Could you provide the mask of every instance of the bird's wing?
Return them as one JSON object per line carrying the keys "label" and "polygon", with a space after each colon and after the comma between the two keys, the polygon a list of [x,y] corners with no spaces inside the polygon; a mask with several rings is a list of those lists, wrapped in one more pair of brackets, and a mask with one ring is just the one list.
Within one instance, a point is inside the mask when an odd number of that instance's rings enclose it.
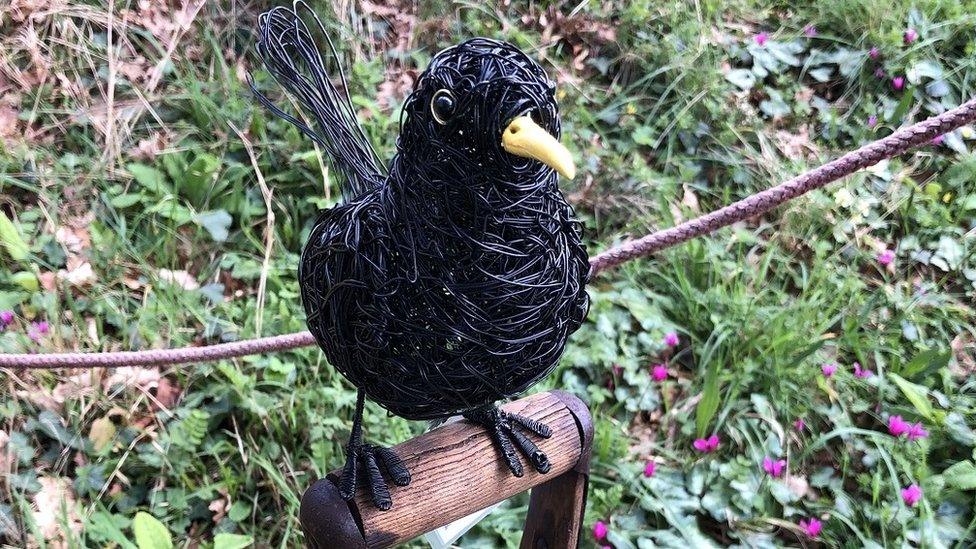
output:
{"label": "bird's wing", "polygon": [[[314,129],[280,108],[251,84],[251,88],[259,101],[276,115],[288,121],[325,148],[332,160],[333,166],[346,177],[341,191],[346,199],[358,196],[375,187],[383,180],[385,171],[358,120],[348,93],[348,87],[336,50],[321,21],[305,2],[295,1],[292,8],[276,7],[260,15],[258,21],[258,39],[256,50],[268,70],[283,87],[299,100],[315,119]],[[326,61],[330,57],[335,63],[335,71],[342,85],[341,91],[332,83]],[[324,56],[313,37],[313,29],[329,47]],[[309,16],[314,22],[312,29],[305,23],[304,16]]]}

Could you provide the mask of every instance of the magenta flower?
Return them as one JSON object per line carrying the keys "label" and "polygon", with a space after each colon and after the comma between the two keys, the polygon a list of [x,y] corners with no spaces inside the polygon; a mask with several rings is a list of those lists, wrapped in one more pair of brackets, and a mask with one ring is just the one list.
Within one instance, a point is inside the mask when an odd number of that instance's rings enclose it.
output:
{"label": "magenta flower", "polygon": [[811,517],[809,520],[801,519],[798,524],[808,537],[812,539],[817,537],[820,533],[822,529],[822,522],[816,518]]}
{"label": "magenta flower", "polygon": [[854,369],[854,373],[855,377],[862,378],[866,378],[870,377],[874,374],[870,369],[864,368],[856,361],[853,365]]}
{"label": "magenta flower", "polygon": [[664,344],[669,347],[673,347],[677,346],[679,342],[679,338],[676,332],[671,331],[664,335]]}
{"label": "magenta flower", "polygon": [[49,325],[47,321],[41,321],[37,322],[31,322],[26,333],[30,339],[36,343],[39,343],[43,336],[49,332]]}
{"label": "magenta flower", "polygon": [[912,441],[923,438],[927,437],[929,433],[926,431],[921,423],[915,423],[910,426],[906,434],[908,439]]}
{"label": "magenta flower", "polygon": [[918,34],[916,30],[912,28],[908,28],[905,32],[903,38],[906,45],[910,44],[916,41],[918,37]]}
{"label": "magenta flower", "polygon": [[894,416],[890,416],[888,422],[888,429],[890,434],[896,437],[902,436],[910,431],[911,425],[903,420],[901,416],[896,415]]}
{"label": "magenta flower", "polygon": [[910,507],[914,507],[920,500],[923,494],[921,488],[916,484],[911,484],[911,485],[901,490],[901,495],[904,503]]}
{"label": "magenta flower", "polygon": [[706,439],[705,438],[701,438],[694,440],[693,445],[694,449],[703,453],[709,453],[715,451],[721,442],[719,438],[715,433]]}
{"label": "magenta flower", "polygon": [[837,369],[837,364],[833,363],[826,363],[821,366],[822,373],[825,377],[829,378],[833,376]]}
{"label": "magenta flower", "polygon": [[787,464],[786,460],[774,460],[768,456],[766,456],[763,461],[763,470],[768,474],[775,478],[777,478],[781,476]]}
{"label": "magenta flower", "polygon": [[593,527],[593,533],[594,537],[597,541],[601,541],[606,538],[609,531],[607,525],[602,521],[597,521]]}
{"label": "magenta flower", "polygon": [[656,468],[656,463],[652,460],[648,460],[645,465],[643,472],[644,477],[651,477],[655,474]]}
{"label": "magenta flower", "polygon": [[802,418],[798,418],[794,423],[793,425],[795,430],[799,432],[801,432],[805,429],[806,425],[804,419]]}
{"label": "magenta flower", "polygon": [[666,365],[662,364],[656,364],[652,369],[652,379],[657,382],[662,382],[667,379],[668,375],[668,371]]}
{"label": "magenta flower", "polygon": [[818,36],[818,30],[813,24],[809,24],[804,27],[803,32],[806,37],[811,38]]}
{"label": "magenta flower", "polygon": [[877,68],[876,68],[874,72],[874,76],[879,79],[882,79],[886,77],[886,74],[883,68],[879,67]]}
{"label": "magenta flower", "polygon": [[876,60],[880,58],[881,54],[880,50],[876,47],[872,47],[869,51],[869,56],[872,60]]}
{"label": "magenta flower", "polygon": [[9,310],[0,311],[0,330],[6,329],[13,321],[15,316],[13,311]]}
{"label": "magenta flower", "polygon": [[901,75],[896,77],[892,78],[892,86],[894,90],[899,91],[903,89],[905,84],[905,79]]}
{"label": "magenta flower", "polygon": [[869,128],[874,128],[877,124],[878,120],[876,115],[870,115],[867,120],[867,124]]}
{"label": "magenta flower", "polygon": [[931,143],[935,146],[939,146],[943,144],[945,137],[943,133],[932,138]]}
{"label": "magenta flower", "polygon": [[894,262],[895,256],[895,252],[892,250],[886,248],[886,249],[876,256],[877,261],[883,266],[889,265]]}
{"label": "magenta flower", "polygon": [[768,41],[770,37],[769,33],[765,32],[760,32],[754,36],[754,42],[760,46],[764,46]]}

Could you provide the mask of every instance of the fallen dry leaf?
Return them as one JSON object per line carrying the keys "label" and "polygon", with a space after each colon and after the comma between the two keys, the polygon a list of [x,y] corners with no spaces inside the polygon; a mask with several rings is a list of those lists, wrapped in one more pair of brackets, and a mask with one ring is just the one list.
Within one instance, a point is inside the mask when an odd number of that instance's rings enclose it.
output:
{"label": "fallen dry leaf", "polygon": [[226,498],[213,500],[208,507],[214,514],[213,519],[214,523],[218,523],[225,517],[229,506]]}
{"label": "fallen dry leaf", "polygon": [[117,431],[115,424],[110,417],[107,415],[93,421],[89,431],[88,437],[91,441],[95,451],[100,452],[114,441]]}
{"label": "fallen dry leaf", "polygon": [[38,481],[41,485],[41,489],[33,497],[34,506],[33,517],[38,529],[45,540],[63,539],[62,522],[66,522],[70,530],[74,532],[80,531],[82,525],[79,517],[74,495],[70,489],[71,484],[68,479],[53,477],[39,477]]}
{"label": "fallen dry leaf", "polygon": [[18,111],[10,107],[4,106],[0,106],[0,138],[7,138],[15,136],[19,134],[18,127]]}
{"label": "fallen dry leaf", "polygon": [[6,431],[0,429],[0,478],[7,478],[12,471],[12,467],[14,462],[14,457],[12,452],[8,450],[8,446],[9,436]]}
{"label": "fallen dry leaf", "polygon": [[193,276],[188,272],[184,270],[173,271],[168,269],[159,269],[158,273],[158,278],[164,282],[178,285],[187,290],[195,290],[199,288],[199,284]]}
{"label": "fallen dry leaf", "polygon": [[162,377],[158,382],[158,386],[156,390],[155,397],[159,404],[167,409],[172,408],[178,400],[182,390],[180,386],[166,377]]}
{"label": "fallen dry leaf", "polygon": [[54,400],[60,407],[66,400],[78,398],[95,393],[94,389],[102,373],[96,369],[94,370],[87,370],[75,375],[69,376],[55,386],[51,395]]}
{"label": "fallen dry leaf", "polygon": [[148,161],[152,160],[169,145],[172,138],[171,134],[167,132],[154,132],[150,137],[140,140],[136,146],[128,151],[129,156],[134,159]]}
{"label": "fallen dry leaf", "polygon": [[94,283],[97,278],[90,263],[85,262],[69,270],[59,270],[58,277],[66,282],[70,285],[76,287],[81,287],[88,286]]}
{"label": "fallen dry leaf", "polygon": [[151,388],[157,387],[161,376],[158,367],[151,368],[128,366],[116,368],[112,373],[105,381],[103,386],[107,392],[114,385],[123,385],[127,387],[138,387],[147,391]]}
{"label": "fallen dry leaf", "polygon": [[963,378],[976,373],[976,347],[972,338],[966,333],[961,333],[952,340],[950,345],[955,361],[950,361],[949,368],[951,373],[958,377]]}

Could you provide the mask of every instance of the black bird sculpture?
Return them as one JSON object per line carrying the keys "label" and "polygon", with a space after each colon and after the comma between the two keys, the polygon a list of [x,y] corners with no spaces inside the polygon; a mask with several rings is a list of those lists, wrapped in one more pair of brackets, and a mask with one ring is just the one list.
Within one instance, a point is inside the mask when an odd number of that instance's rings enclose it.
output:
{"label": "black bird sculpture", "polygon": [[500,411],[495,403],[523,392],[553,370],[570,335],[581,325],[588,310],[588,258],[581,240],[582,227],[557,186],[557,174],[572,179],[575,169],[570,153],[559,143],[560,125],[554,86],[538,63],[510,44],[484,38],[474,38],[435,54],[403,106],[396,155],[384,169],[358,121],[341,69],[337,69],[340,89],[331,81],[323,53],[316,45],[306,17],[333,59],[338,56],[321,22],[306,4],[297,1],[291,9],[279,7],[260,15],[257,51],[269,71],[302,105],[311,119],[310,125],[284,111],[255,89],[258,100],[323,147],[342,177],[343,202],[319,214],[300,259],[299,278],[308,326],[328,359],[358,390],[357,406],[339,486],[342,497],[352,499],[362,479],[379,509],[393,505],[383,472],[397,485],[408,485],[411,474],[392,450],[363,443],[361,421],[365,397],[401,417],[413,420],[433,420],[459,414],[487,429],[513,474],[523,475],[520,451],[537,471],[548,472],[549,460],[529,436],[550,437],[550,428],[529,418]]}

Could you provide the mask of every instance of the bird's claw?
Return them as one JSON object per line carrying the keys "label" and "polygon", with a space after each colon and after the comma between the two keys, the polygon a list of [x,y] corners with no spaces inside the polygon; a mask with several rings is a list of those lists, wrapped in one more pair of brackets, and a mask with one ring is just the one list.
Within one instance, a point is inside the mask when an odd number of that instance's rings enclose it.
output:
{"label": "bird's claw", "polygon": [[396,486],[407,486],[411,479],[410,474],[403,462],[393,451],[388,448],[365,444],[361,444],[356,447],[348,448],[346,463],[339,481],[340,496],[347,501],[354,499],[358,483],[364,478],[374,505],[381,510],[389,510],[392,506],[392,500],[388,486],[382,472],[384,470]]}
{"label": "bird's claw", "polygon": [[543,438],[549,438],[552,433],[551,428],[544,424],[522,415],[509,413],[501,410],[496,407],[489,407],[464,414],[465,418],[485,428],[499,448],[511,472],[517,477],[521,477],[524,473],[523,466],[516,452],[515,447],[524,455],[538,472],[545,474],[552,468],[547,456],[523,431],[527,431]]}

